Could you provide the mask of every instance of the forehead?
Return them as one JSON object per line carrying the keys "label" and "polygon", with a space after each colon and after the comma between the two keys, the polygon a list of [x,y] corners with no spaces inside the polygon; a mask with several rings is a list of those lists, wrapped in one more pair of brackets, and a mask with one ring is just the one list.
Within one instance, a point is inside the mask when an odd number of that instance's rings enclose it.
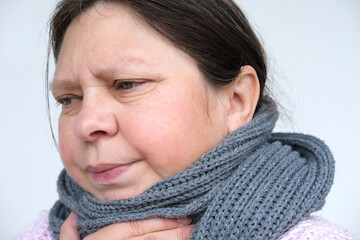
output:
{"label": "forehead", "polygon": [[[169,43],[156,33],[154,30],[134,16],[128,8],[119,4],[109,3],[104,4],[99,4],[89,9],[73,20],[66,31],[56,66],[56,74],[60,72],[64,69],[68,70],[86,62],[91,67],[96,67],[100,65],[105,65],[109,68],[116,65],[129,65],[133,64],[142,65],[153,62],[158,57],[153,49],[161,49],[169,51]],[[99,71],[100,76],[104,74],[104,71]]]}
{"label": "forehead", "polygon": [[[94,55],[99,52],[103,54],[111,54],[111,51],[103,51],[115,47],[124,49],[144,45],[144,42],[153,40],[160,37],[155,31],[138,18],[125,6],[115,3],[99,3],[82,13],[71,22],[65,33],[59,55],[59,59],[64,55],[73,55],[77,52],[73,50],[87,50],[90,55]],[[145,39],[142,37],[148,37],[142,43],[138,40]],[[154,44],[155,40],[151,43]],[[162,41],[156,41],[159,43]]]}
{"label": "forehead", "polygon": [[95,6],[89,9],[73,20],[66,31],[56,67],[54,82],[58,79],[71,79],[88,74],[89,70],[93,76],[100,78],[107,78],[114,70],[118,71],[125,70],[134,72],[138,70],[145,71],[155,71],[163,73],[172,71],[175,76],[177,71],[182,71],[185,69],[195,72],[199,72],[196,61],[187,54],[174,46],[170,41],[163,37],[156,31],[140,19],[127,7],[117,3],[103,3]]}

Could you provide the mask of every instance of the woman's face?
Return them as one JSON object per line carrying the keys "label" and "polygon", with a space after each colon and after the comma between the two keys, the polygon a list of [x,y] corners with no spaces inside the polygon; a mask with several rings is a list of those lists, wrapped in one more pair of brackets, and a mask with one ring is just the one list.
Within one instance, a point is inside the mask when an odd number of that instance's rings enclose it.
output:
{"label": "woman's face", "polygon": [[195,61],[189,56],[175,47],[156,32],[137,18],[126,8],[118,4],[99,4],[80,16],[71,23],[65,35],[59,56],[52,88],[54,97],[62,104],[62,112],[59,119],[59,145],[61,157],[65,167],[71,176],[86,190],[101,200],[111,200],[132,197],[139,194],[157,182],[186,169],[205,153],[216,145],[228,134],[226,123],[226,111],[222,101],[223,96],[220,90],[214,90],[205,83]]}

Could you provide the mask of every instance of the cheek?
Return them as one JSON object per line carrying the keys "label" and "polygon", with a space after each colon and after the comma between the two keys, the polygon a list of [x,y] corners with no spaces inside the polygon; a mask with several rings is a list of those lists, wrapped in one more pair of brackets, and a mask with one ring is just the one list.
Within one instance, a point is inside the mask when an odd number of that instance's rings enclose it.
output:
{"label": "cheek", "polygon": [[75,140],[73,136],[72,126],[71,122],[67,119],[65,119],[62,117],[60,117],[59,122],[58,133],[59,131],[59,140],[58,138],[59,146],[59,150],[62,161],[65,167],[66,168],[67,168],[73,164],[72,159],[74,159],[76,145],[75,144]]}
{"label": "cheek", "polygon": [[204,130],[210,125],[206,111],[206,104],[202,97],[195,99],[192,95],[180,94],[176,96],[172,95],[161,102],[155,100],[148,104],[143,108],[135,113],[131,118],[133,120],[127,128],[135,131],[129,132],[130,140],[132,145],[137,147],[137,150],[142,153],[148,162],[158,173],[164,177],[168,177],[187,168],[199,158],[203,153],[204,146],[199,146],[199,141],[206,145],[202,140],[204,136]]}

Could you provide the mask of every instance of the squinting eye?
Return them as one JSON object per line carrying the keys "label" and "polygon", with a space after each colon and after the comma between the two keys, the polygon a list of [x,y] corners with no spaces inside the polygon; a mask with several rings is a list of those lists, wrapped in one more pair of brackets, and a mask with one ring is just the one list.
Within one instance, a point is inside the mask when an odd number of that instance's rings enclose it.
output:
{"label": "squinting eye", "polygon": [[68,106],[74,103],[74,102],[78,101],[78,99],[69,97],[65,98],[63,98],[58,100],[59,103],[64,106]]}
{"label": "squinting eye", "polygon": [[115,86],[116,86],[117,91],[118,90],[128,90],[136,87],[142,84],[144,82],[128,81],[118,81]]}

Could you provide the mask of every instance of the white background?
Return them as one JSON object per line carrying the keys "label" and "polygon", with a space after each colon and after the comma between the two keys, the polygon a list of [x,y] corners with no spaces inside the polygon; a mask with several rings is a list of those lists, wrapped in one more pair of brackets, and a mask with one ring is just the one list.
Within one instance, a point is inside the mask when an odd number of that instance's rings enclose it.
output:
{"label": "white background", "polygon": [[[283,0],[239,0],[241,5],[263,40],[268,53],[271,70],[270,82],[273,86],[275,95],[285,108],[290,120],[285,119],[278,129],[311,133],[326,141],[332,150],[336,160],[336,173],[335,182],[324,208],[317,214],[345,228],[360,237],[360,160],[358,151],[360,147],[360,103],[359,99],[360,77],[360,2],[356,0],[289,1]],[[0,154],[1,158],[0,185],[0,239],[10,239],[32,221],[42,210],[49,209],[57,198],[56,187],[56,178],[62,166],[56,149],[53,145],[47,121],[44,92],[45,64],[48,18],[55,4],[55,0],[20,0],[10,1],[0,0]]]}

